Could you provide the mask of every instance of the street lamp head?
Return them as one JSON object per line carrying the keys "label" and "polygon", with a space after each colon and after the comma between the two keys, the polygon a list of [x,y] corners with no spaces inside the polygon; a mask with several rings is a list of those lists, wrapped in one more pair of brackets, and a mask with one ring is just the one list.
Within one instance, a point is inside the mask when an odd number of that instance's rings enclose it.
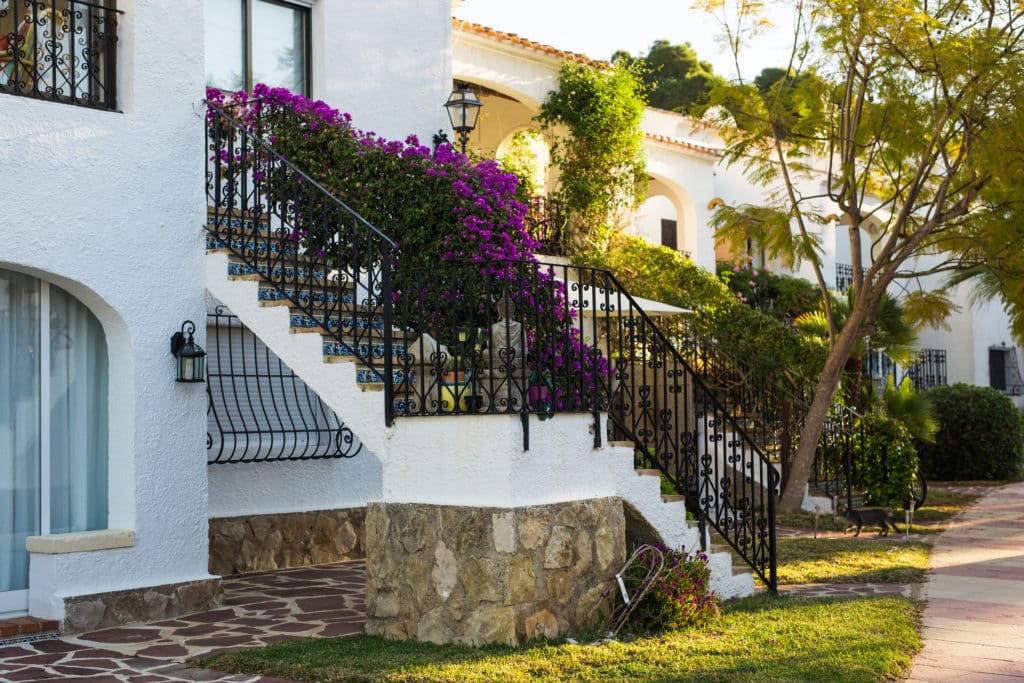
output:
{"label": "street lamp head", "polygon": [[476,126],[480,108],[484,105],[468,84],[459,84],[451,93],[445,105],[453,130],[458,135],[463,153],[465,152],[469,134]]}

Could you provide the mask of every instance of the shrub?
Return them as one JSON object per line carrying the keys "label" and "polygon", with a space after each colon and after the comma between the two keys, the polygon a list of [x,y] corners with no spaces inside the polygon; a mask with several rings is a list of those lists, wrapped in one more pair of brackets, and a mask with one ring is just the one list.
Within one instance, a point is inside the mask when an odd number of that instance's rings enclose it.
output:
{"label": "shrub", "polygon": [[994,388],[956,384],[930,390],[925,393],[932,403],[939,425],[934,444],[918,443],[923,471],[927,477],[942,480],[1009,479],[1019,477],[1024,466],[1024,450],[1021,437],[1020,418],[1011,400]]}
{"label": "shrub", "polygon": [[[683,549],[675,550],[663,545],[654,545],[664,554],[664,568],[651,589],[637,606],[632,618],[631,628],[639,632],[655,633],[703,626],[719,615],[719,601],[717,595],[709,589],[710,571],[707,555],[700,551],[690,555]],[[636,586],[626,586],[631,590]]]}
{"label": "shrub", "polygon": [[787,319],[792,320],[803,314],[817,309],[820,305],[821,297],[818,287],[802,278],[773,273],[763,268],[754,267],[752,256],[744,262],[719,262],[717,268],[719,279],[726,284],[741,302],[775,317],[780,320]]}
{"label": "shrub", "polygon": [[861,417],[861,429],[856,431],[854,437],[854,485],[866,491],[866,503],[871,505],[902,506],[907,503],[919,464],[917,450],[912,436],[902,422],[885,414],[874,412]]}
{"label": "shrub", "polygon": [[716,347],[745,364],[761,377],[771,377],[790,372],[809,379],[817,377],[824,363],[824,347],[807,341],[775,318],[745,305],[715,276],[674,250],[647,242],[639,236],[615,236],[606,252],[578,255],[575,262],[609,269],[619,278],[631,294],[694,310],[693,316],[678,316],[664,320],[666,332],[687,339],[694,335],[715,341]]}

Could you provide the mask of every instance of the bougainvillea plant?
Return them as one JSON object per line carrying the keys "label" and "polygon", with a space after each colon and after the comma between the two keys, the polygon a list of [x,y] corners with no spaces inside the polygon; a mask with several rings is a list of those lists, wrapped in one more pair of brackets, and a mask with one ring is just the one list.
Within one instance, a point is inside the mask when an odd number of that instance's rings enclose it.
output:
{"label": "bougainvillea plant", "polygon": [[[207,94],[208,103],[225,110],[295,166],[321,184],[397,244],[390,258],[397,316],[415,330],[430,332],[443,343],[453,343],[452,333],[470,320],[486,329],[488,316],[494,316],[493,301],[463,296],[463,292],[474,280],[500,281],[488,291],[507,293],[519,311],[549,311],[548,315],[532,315],[539,323],[526,331],[534,362],[550,369],[578,368],[580,376],[555,386],[555,407],[560,410],[590,409],[609,377],[607,360],[596,356],[573,323],[574,311],[566,304],[565,284],[545,269],[532,265],[529,277],[521,276],[523,269],[508,264],[537,262],[532,251],[538,246],[523,226],[527,207],[515,198],[519,179],[492,160],[474,162],[445,143],[433,150],[411,135],[400,143],[354,127],[350,115],[302,95],[259,84],[250,95],[244,92],[229,94],[211,88]],[[302,225],[302,215],[324,215],[323,206],[296,205],[294,196],[304,196],[299,180],[276,184],[268,202],[286,205],[295,225]],[[317,225],[296,229],[294,236],[309,250],[327,252],[331,265],[342,271],[346,266],[328,246],[339,239],[334,231]],[[322,196],[314,196],[307,203],[325,201]]]}
{"label": "bougainvillea plant", "polygon": [[656,548],[663,553],[664,565],[653,586],[637,606],[632,616],[631,630],[640,633],[656,633],[704,626],[720,614],[718,595],[710,589],[710,569],[707,555],[699,550],[691,554],[683,547],[678,550],[656,543]]}

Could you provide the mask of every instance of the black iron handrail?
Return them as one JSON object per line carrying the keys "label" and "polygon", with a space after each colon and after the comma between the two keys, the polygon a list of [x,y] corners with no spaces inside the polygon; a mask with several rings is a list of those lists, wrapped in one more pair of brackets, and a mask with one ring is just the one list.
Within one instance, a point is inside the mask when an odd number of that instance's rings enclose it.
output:
{"label": "black iron handrail", "polygon": [[657,468],[697,515],[703,544],[708,523],[742,556],[769,587],[776,587],[774,508],[780,476],[749,433],[612,274],[599,269],[529,261],[494,261],[485,263],[441,262],[429,270],[400,272],[395,278],[396,326],[409,332],[403,352],[398,354],[399,374],[406,379],[396,393],[398,416],[442,416],[468,414],[554,415],[560,413],[608,411],[613,439],[632,443],[638,467]]}
{"label": "black iron handrail", "polygon": [[0,93],[10,94],[108,110],[116,110],[116,53],[118,16],[124,13],[102,3],[87,2],[83,0],[10,0],[0,8],[0,20],[11,30],[0,35]]}
{"label": "black iron handrail", "polygon": [[[779,463],[783,488],[787,483],[791,462],[797,448],[811,400],[812,385],[801,378],[788,373],[772,376],[757,372],[703,336],[686,317],[676,318],[680,332],[675,338],[681,352],[737,419],[747,424],[751,436],[768,456]],[[840,402],[833,406],[816,446],[815,457],[808,483],[814,493],[832,498],[843,495],[851,500],[855,461],[852,455],[854,429],[851,409]]]}
{"label": "black iron handrail", "polygon": [[208,102],[206,134],[207,166],[206,176],[210,215],[207,225],[213,248],[227,249],[237,260],[233,274],[261,279],[273,285],[273,289],[261,291],[260,296],[287,303],[295,314],[305,316],[303,328],[319,330],[336,342],[337,350],[363,364],[384,385],[386,422],[390,425],[393,418],[393,383],[384,379],[394,377],[392,270],[395,243],[337,197],[274,150],[263,138],[260,107],[249,108],[245,122]]}

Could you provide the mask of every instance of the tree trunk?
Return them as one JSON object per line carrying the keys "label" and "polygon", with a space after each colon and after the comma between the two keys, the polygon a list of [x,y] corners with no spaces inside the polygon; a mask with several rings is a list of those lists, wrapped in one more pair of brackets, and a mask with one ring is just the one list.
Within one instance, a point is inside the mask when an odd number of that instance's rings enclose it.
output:
{"label": "tree trunk", "polygon": [[785,513],[794,512],[800,509],[813,465],[819,440],[822,434],[835,391],[839,384],[843,370],[866,316],[866,305],[859,294],[853,311],[830,350],[814,397],[806,415],[800,435],[797,451],[790,465],[787,484],[780,498],[778,510]]}

